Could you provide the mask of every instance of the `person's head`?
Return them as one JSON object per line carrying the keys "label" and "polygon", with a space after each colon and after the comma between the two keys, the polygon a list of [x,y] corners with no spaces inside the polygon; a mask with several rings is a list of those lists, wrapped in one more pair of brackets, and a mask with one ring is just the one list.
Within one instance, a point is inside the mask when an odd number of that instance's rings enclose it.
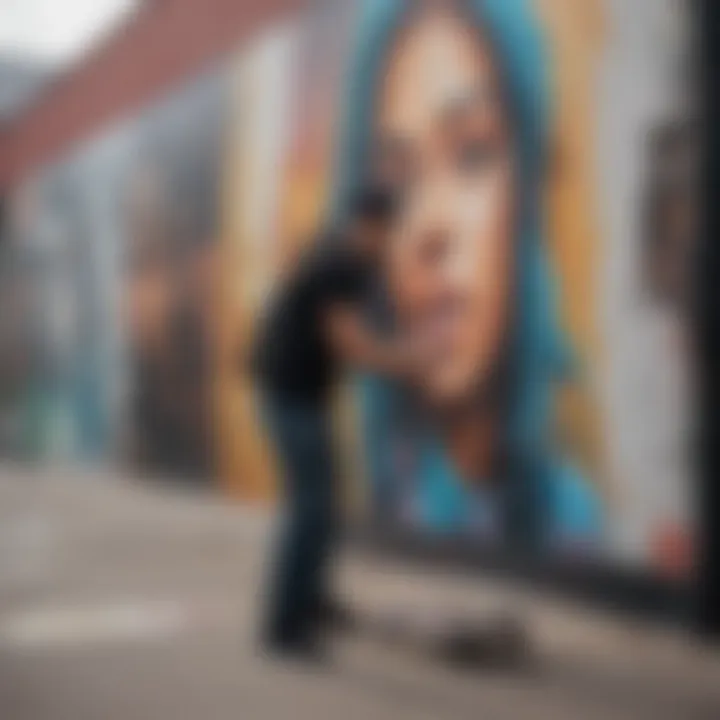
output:
{"label": "person's head", "polygon": [[454,3],[429,3],[408,14],[388,47],[376,97],[373,156],[375,173],[398,189],[404,200],[390,236],[386,263],[389,294],[400,328],[437,348],[433,362],[428,364],[422,383],[427,400],[444,408],[476,398],[493,384],[507,338],[510,315],[517,185],[515,180],[514,139],[496,53],[480,26]]}
{"label": "person's head", "polygon": [[379,260],[387,244],[396,211],[396,202],[394,194],[386,187],[378,185],[364,185],[353,194],[346,220],[346,230],[354,245],[365,257],[374,262]]}

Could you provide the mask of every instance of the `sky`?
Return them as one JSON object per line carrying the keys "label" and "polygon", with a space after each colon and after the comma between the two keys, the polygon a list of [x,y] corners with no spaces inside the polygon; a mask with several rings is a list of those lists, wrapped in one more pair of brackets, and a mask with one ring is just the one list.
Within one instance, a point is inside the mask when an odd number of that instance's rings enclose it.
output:
{"label": "sky", "polygon": [[139,4],[139,0],[0,0],[0,56],[15,57],[39,62],[45,65],[60,67],[71,62],[98,41]]}

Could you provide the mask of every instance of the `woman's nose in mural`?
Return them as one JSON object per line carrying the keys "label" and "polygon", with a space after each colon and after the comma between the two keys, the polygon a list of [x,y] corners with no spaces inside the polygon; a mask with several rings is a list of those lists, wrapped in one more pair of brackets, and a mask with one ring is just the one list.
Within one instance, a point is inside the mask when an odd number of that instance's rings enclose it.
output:
{"label": "woman's nose in mural", "polygon": [[453,242],[451,205],[447,186],[441,181],[425,182],[423,187],[418,189],[414,197],[408,198],[407,209],[407,217],[401,241],[407,245],[412,264],[421,272],[439,271],[441,267],[451,256]]}

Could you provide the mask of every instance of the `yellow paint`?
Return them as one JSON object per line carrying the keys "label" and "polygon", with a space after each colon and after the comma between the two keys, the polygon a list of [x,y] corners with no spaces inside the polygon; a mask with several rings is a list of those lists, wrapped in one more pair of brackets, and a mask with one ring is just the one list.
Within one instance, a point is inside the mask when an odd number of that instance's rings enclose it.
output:
{"label": "yellow paint", "polygon": [[596,120],[597,113],[596,98],[597,76],[606,30],[602,0],[538,0],[538,8],[545,25],[552,54],[554,93],[553,143],[550,181],[547,200],[550,243],[553,261],[561,286],[561,316],[582,366],[583,380],[559,393],[559,413],[563,435],[570,440],[593,477],[605,478],[602,466],[603,445],[597,399],[592,393],[602,369],[603,355],[598,334],[598,269],[602,261],[601,235],[595,178]]}

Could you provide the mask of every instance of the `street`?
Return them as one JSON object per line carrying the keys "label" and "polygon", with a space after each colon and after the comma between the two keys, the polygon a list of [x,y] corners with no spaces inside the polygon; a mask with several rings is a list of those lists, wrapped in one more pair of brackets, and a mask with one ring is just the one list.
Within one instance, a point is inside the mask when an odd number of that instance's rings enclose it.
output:
{"label": "street", "polygon": [[271,518],[261,510],[230,505],[215,495],[150,484],[100,471],[31,470],[0,467],[0,718],[10,720],[109,720],[327,718],[510,720],[514,718],[593,719],[715,719],[720,717],[720,655],[696,646],[677,628],[658,629],[495,582],[352,556],[342,556],[339,584],[362,611],[476,613],[516,610],[529,620],[537,650],[531,666],[516,670],[458,669],[370,637],[341,640],[333,648],[333,664],[313,671],[274,664],[257,654],[253,635]]}

